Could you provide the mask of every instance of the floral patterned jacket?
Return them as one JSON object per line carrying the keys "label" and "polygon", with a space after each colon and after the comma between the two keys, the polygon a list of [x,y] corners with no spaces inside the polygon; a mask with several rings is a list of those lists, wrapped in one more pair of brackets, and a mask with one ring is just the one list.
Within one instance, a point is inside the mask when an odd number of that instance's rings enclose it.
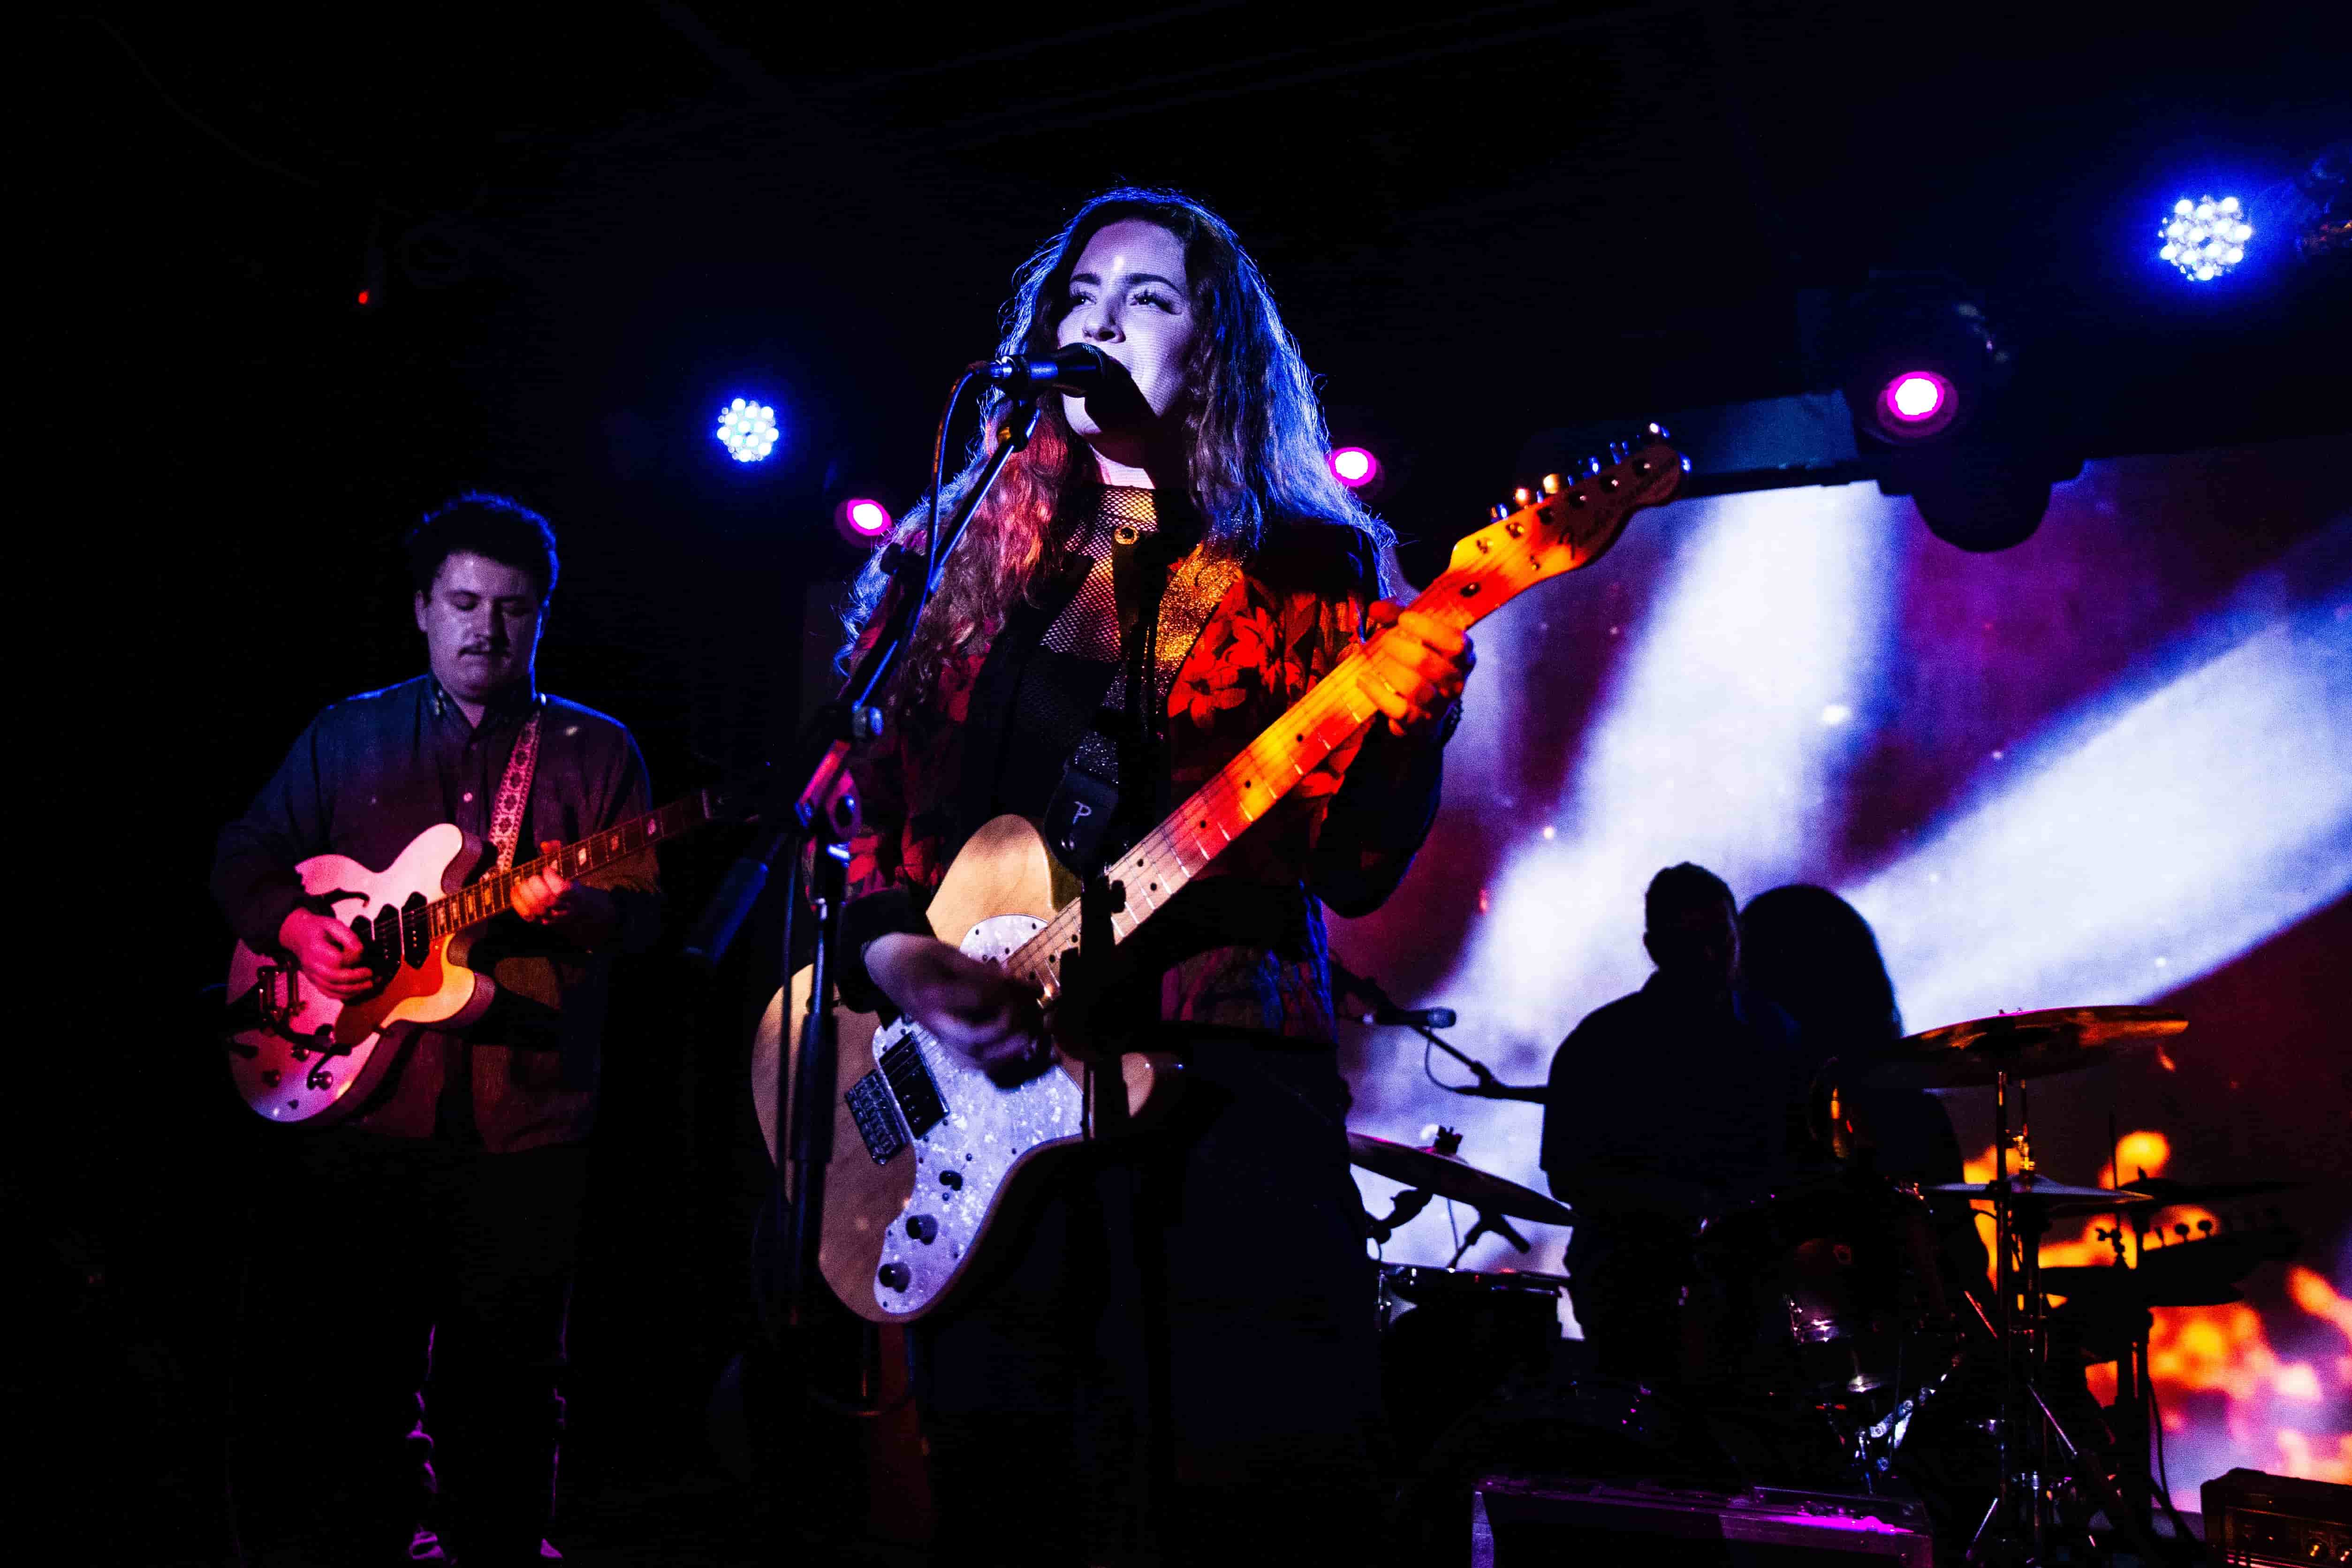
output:
{"label": "floral patterned jacket", "polygon": [[[1328,1042],[1333,1032],[1322,904],[1348,916],[1370,912],[1393,891],[1431,828],[1441,782],[1439,739],[1399,739],[1379,720],[1318,767],[1148,925],[1216,930],[1238,903],[1288,904],[1296,913],[1280,936],[1241,946],[1175,940],[1161,983],[1161,1019]],[[1234,573],[1170,685],[1165,747],[1170,800],[1182,800],[1299,699],[1360,640],[1378,580],[1362,535],[1340,525],[1283,525]],[[849,868],[852,900],[902,888],[901,909],[919,908],[977,821],[963,784],[967,768],[992,766],[992,731],[1005,715],[974,711],[997,632],[964,647],[941,670],[926,704],[909,705],[854,767],[864,810]],[[1200,564],[1198,551],[1171,570],[1171,579]]]}

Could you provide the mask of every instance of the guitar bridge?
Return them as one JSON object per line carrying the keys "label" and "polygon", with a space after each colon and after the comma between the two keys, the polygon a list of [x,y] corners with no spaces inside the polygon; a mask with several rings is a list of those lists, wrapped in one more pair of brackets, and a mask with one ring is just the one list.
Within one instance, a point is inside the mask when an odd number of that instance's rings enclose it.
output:
{"label": "guitar bridge", "polygon": [[858,1079],[844,1096],[868,1154],[876,1165],[885,1165],[908,1145],[908,1139],[903,1134],[895,1099],[879,1069]]}
{"label": "guitar bridge", "polygon": [[282,1032],[282,1027],[299,1008],[295,975],[291,967],[263,965],[257,971],[252,993],[262,1028]]}

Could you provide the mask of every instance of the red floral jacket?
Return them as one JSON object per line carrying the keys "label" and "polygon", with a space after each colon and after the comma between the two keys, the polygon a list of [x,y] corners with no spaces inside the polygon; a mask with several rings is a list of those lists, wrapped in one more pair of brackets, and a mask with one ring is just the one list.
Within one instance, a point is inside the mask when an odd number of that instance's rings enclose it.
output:
{"label": "red floral jacket", "polygon": [[[1273,948],[1223,946],[1192,953],[1173,964],[1162,981],[1161,1018],[1322,1041],[1334,1038],[1321,904],[1349,916],[1370,912],[1391,893],[1425,838],[1438,802],[1441,753],[1436,739],[1399,739],[1380,720],[1318,766],[1195,880],[1242,880],[1299,900],[1297,937]],[[1165,755],[1171,800],[1188,796],[1300,698],[1359,641],[1377,583],[1361,534],[1336,524],[1295,524],[1277,528],[1244,565],[1208,616],[1170,688]],[[940,882],[962,837],[981,824],[957,819],[974,691],[996,633],[976,638],[946,663],[924,705],[904,705],[884,738],[867,748],[856,765],[864,823],[852,843],[851,897],[904,887],[920,903]],[[1190,889],[1168,907],[1171,918],[1193,893]]]}

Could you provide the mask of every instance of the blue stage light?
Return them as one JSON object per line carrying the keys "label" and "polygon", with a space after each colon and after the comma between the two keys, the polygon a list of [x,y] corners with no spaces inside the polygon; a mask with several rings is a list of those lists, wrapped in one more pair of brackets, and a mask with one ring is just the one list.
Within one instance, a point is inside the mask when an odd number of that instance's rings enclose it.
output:
{"label": "blue stage light", "polygon": [[2173,264],[2184,277],[2198,282],[2210,281],[2224,275],[2245,258],[2247,243],[2255,233],[2235,195],[2217,199],[2208,194],[2195,201],[2185,198],[2177,201],[2159,226],[2159,258]]}
{"label": "blue stage light", "polygon": [[748,464],[762,460],[771,455],[779,436],[772,407],[738,397],[722,410],[715,434],[717,438],[737,462]]}

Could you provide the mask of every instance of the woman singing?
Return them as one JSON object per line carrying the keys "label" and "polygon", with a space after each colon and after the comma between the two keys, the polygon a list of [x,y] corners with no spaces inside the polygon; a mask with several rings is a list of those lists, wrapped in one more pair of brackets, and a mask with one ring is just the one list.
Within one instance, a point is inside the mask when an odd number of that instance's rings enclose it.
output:
{"label": "woman singing", "polygon": [[[1119,979],[1090,1016],[1090,1032],[1181,1051],[1185,1089],[1171,1121],[1066,1162],[967,1297],[920,1326],[919,1385],[943,1543],[961,1562],[1254,1561],[1310,1548],[1318,1560],[1376,1527],[1373,1457],[1379,1433],[1371,1277],[1343,1133],[1349,1093],[1337,1069],[1322,905],[1361,915],[1388,897],[1425,837],[1438,801],[1441,750],[1474,656],[1463,635],[1392,605],[1392,536],[1332,479],[1312,381],[1255,264],[1215,214],[1171,193],[1122,188],[1093,199],[1018,275],[1003,352],[1095,344],[1133,379],[1126,399],[1056,397],[975,517],[897,675],[887,737],[860,765],[866,826],[853,851],[845,1000],[911,1018],[991,1070],[1020,1072],[1059,1020],[1001,973],[929,936],[919,911],[966,835],[1000,813],[1040,819],[1070,873],[1082,877],[1150,827],[1288,708],[1370,632],[1377,716],[1119,948]],[[862,577],[848,616],[854,637],[880,618],[887,582],[878,562]],[[980,467],[979,456],[941,498],[943,512]],[[1105,835],[1062,831],[1107,817]]]}

